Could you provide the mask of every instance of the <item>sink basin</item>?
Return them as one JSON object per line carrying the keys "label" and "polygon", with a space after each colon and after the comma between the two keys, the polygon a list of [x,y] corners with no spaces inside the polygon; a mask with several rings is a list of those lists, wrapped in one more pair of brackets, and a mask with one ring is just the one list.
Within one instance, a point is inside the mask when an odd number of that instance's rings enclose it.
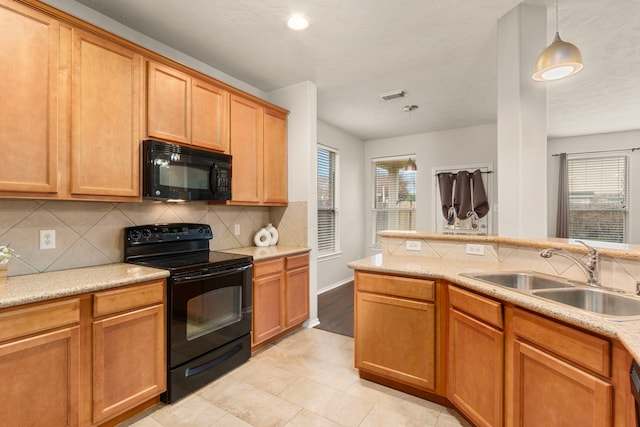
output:
{"label": "sink basin", "polygon": [[517,290],[526,291],[545,289],[570,288],[575,287],[568,280],[558,277],[535,272],[494,272],[490,273],[466,273],[461,275],[493,284]]}
{"label": "sink basin", "polygon": [[580,309],[615,318],[622,318],[619,320],[627,320],[631,316],[640,318],[640,298],[623,295],[599,289],[587,288],[573,288],[569,289],[557,289],[535,290],[531,294],[556,302],[572,306]]}

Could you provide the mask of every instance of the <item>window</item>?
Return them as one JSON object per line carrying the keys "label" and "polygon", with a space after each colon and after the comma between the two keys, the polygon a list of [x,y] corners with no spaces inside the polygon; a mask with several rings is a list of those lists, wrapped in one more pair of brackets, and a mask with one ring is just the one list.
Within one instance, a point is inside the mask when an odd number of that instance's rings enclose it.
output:
{"label": "window", "polygon": [[338,238],[338,190],[337,192],[338,181],[337,177],[338,151],[318,144],[317,157],[317,188],[318,244],[318,255],[325,255],[334,253],[339,251]]}
{"label": "window", "polygon": [[374,176],[373,221],[374,229],[373,244],[379,247],[381,240],[376,233],[382,230],[415,230],[416,226],[416,172],[405,172],[404,168],[409,158],[381,159],[373,161],[372,166]]}
{"label": "window", "polygon": [[569,198],[569,237],[577,239],[586,239],[622,243],[626,243],[628,207],[628,156],[624,155],[575,158],[568,158],[567,163]]}

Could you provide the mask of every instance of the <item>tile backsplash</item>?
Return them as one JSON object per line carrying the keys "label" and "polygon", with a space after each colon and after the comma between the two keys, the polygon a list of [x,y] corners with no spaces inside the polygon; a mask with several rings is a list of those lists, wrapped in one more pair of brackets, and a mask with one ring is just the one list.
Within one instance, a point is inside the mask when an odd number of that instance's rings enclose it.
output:
{"label": "tile backsplash", "polygon": [[[572,280],[585,281],[585,276],[581,269],[574,263],[562,257],[554,257],[547,259],[540,257],[540,249],[523,246],[516,246],[507,244],[483,243],[484,249],[484,256],[471,255],[466,253],[466,242],[422,239],[420,251],[410,251],[405,248],[407,239],[393,238],[384,238],[382,249],[384,253],[400,256],[424,257],[426,262],[431,258],[463,260],[476,263],[481,262],[491,263],[502,270],[518,270],[533,271],[562,276]],[[640,261],[604,256],[600,256],[600,278],[603,285],[609,287],[632,293],[636,291],[636,283],[640,281]],[[583,262],[588,256],[583,255]]]}
{"label": "tile backsplash", "polygon": [[[215,250],[253,246],[253,235],[262,227],[271,222],[279,231],[279,244],[293,246],[307,246],[307,202],[290,202],[287,207],[252,207],[217,205],[210,205],[205,202],[194,202],[179,204],[149,201],[138,203],[125,203],[25,200],[0,200],[0,245],[10,244],[20,257],[10,260],[8,272],[10,276],[122,262],[123,258],[123,229],[128,226],[158,223],[179,222],[207,223],[211,225],[214,237],[210,243],[210,249]],[[56,230],[56,249],[39,250],[39,230]],[[240,235],[234,235],[234,224],[240,224]]]}

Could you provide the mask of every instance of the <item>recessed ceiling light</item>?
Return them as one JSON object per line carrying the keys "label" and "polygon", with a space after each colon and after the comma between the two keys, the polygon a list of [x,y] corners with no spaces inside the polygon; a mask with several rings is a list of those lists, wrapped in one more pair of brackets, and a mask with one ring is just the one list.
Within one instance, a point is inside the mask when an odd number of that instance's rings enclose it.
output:
{"label": "recessed ceiling light", "polygon": [[306,29],[309,25],[309,21],[308,20],[304,15],[300,14],[294,14],[289,17],[287,24],[290,29],[297,30],[302,30]]}

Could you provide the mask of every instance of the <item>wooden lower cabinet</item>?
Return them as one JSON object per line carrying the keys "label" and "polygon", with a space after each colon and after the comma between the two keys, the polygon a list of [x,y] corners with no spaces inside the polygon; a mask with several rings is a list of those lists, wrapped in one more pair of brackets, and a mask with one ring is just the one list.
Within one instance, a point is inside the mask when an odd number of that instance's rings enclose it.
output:
{"label": "wooden lower cabinet", "polygon": [[279,259],[259,262],[254,262],[253,295],[253,316],[252,339],[252,348],[279,334],[284,329],[283,308],[284,276],[284,258]]}
{"label": "wooden lower cabinet", "polygon": [[[67,301],[44,304],[0,313],[0,322],[3,330],[0,334],[0,402],[1,424],[14,426],[79,426],[79,391],[80,349],[79,304],[77,299]],[[10,334],[14,335],[11,339],[5,340]]]}
{"label": "wooden lower cabinet", "polygon": [[83,294],[77,297],[8,309],[0,311],[0,412],[0,425],[19,426],[58,426],[101,425],[110,422],[118,416],[158,397],[166,389],[164,279],[93,294]]}
{"label": "wooden lower cabinet", "polygon": [[255,350],[281,336],[300,326],[309,316],[309,257],[308,253],[254,262],[253,283],[253,313],[252,336],[252,349]]}
{"label": "wooden lower cabinet", "polygon": [[360,370],[360,375],[364,377],[368,374],[419,390],[434,392],[439,390],[439,381],[438,364],[440,360],[438,339],[440,338],[436,301],[436,282],[431,280],[367,273],[357,271],[355,275],[355,323],[354,327],[355,349],[355,367]]}
{"label": "wooden lower cabinet", "polygon": [[503,397],[504,365],[503,361],[504,347],[504,333],[502,329],[502,305],[498,302],[480,296],[453,286],[449,286],[449,323],[447,375],[448,373],[447,395],[451,402],[477,426],[503,426]]}
{"label": "wooden lower cabinet", "polygon": [[509,356],[506,377],[509,397],[507,408],[507,425],[520,426],[611,426],[614,422],[614,390],[611,380],[611,343],[605,339],[519,309],[515,309],[509,315],[512,331],[507,348]]}

